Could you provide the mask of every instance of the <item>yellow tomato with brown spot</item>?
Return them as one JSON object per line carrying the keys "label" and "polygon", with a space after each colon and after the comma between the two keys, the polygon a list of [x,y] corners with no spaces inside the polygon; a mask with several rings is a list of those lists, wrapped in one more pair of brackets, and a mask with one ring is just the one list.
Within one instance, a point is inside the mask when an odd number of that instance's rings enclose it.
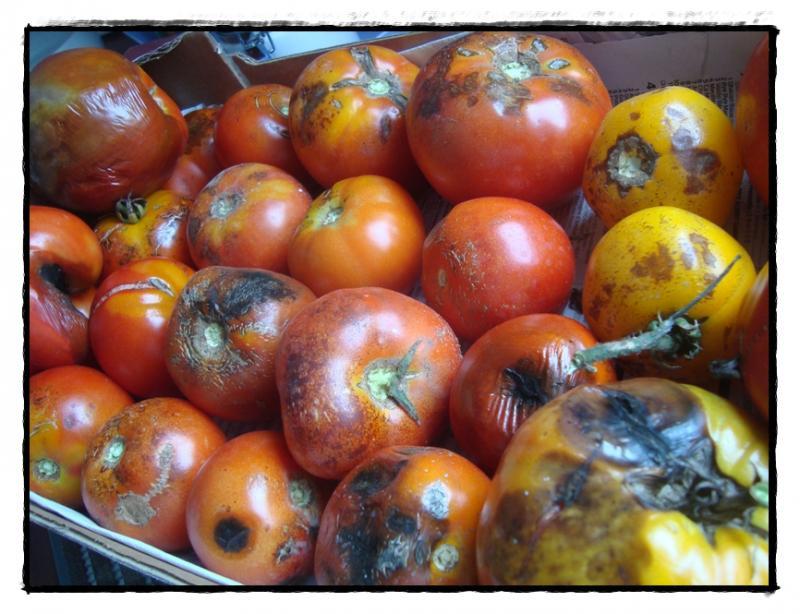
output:
{"label": "yellow tomato with brown spot", "polygon": [[661,375],[691,383],[704,383],[710,379],[709,363],[713,360],[734,358],[738,350],[737,324],[740,307],[756,275],[751,258],[740,244],[720,227],[693,213],[673,207],[658,207],[641,210],[629,216],[610,229],[595,246],[587,265],[582,296],[584,316],[598,341],[606,342],[644,331],[655,319],[668,317],[687,305],[717,278],[739,256],[738,260],[712,291],[688,311],[687,320],[699,322],[701,351],[692,358],[638,354],[626,362],[627,375]]}
{"label": "yellow tomato with brown spot", "polygon": [[586,162],[583,180],[583,190],[587,201],[608,229],[633,212],[649,207],[672,206],[690,211],[721,225],[725,223],[733,208],[742,177],[743,167],[732,123],[722,110],[707,98],[695,91],[684,87],[669,87],[647,92],[624,101],[613,108],[605,117],[592,143]]}

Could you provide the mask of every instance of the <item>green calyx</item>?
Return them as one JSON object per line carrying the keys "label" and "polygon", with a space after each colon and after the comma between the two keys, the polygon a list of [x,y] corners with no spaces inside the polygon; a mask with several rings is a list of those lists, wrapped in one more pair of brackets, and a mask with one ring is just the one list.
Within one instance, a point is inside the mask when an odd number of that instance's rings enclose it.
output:
{"label": "green calyx", "polygon": [[365,371],[362,382],[362,386],[375,401],[382,405],[390,401],[399,406],[416,424],[420,424],[420,419],[417,411],[407,394],[407,380],[414,376],[408,369],[421,340],[417,340],[400,360],[392,359],[374,361]]}

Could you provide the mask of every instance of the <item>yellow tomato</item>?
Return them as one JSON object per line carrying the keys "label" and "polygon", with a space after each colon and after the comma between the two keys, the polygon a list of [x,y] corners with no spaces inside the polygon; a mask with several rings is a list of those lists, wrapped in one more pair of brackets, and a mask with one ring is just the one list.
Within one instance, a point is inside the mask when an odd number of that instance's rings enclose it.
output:
{"label": "yellow tomato", "polygon": [[586,199],[608,229],[633,212],[649,207],[672,206],[693,212],[718,224],[723,224],[733,208],[742,177],[743,167],[733,127],[725,113],[710,100],[693,90],[682,87],[667,87],[631,98],[614,107],[606,116],[591,146],[583,178],[583,188]]}
{"label": "yellow tomato", "polygon": [[737,324],[740,307],[756,275],[751,258],[740,244],[721,228],[697,215],[674,207],[646,208],[629,216],[610,229],[596,245],[587,265],[583,291],[583,312],[594,335],[602,342],[614,340],[643,331],[660,316],[666,318],[688,304],[717,278],[736,257],[741,257],[714,289],[688,312],[687,319],[700,321],[700,353],[692,359],[661,357],[664,362],[679,366],[674,370],[639,354],[627,362],[629,375],[661,375],[691,383],[706,383],[710,377],[708,366],[710,361],[733,358],[738,353]]}

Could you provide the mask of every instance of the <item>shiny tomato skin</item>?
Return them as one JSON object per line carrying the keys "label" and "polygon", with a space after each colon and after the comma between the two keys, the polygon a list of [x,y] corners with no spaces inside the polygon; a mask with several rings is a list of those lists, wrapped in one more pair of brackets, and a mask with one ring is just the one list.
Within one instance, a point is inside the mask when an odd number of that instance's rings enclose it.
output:
{"label": "shiny tomato skin", "polygon": [[422,288],[427,303],[445,318],[460,338],[473,341],[488,330],[506,320],[529,313],[560,312],[565,306],[571,291],[575,267],[574,253],[569,238],[556,221],[539,207],[517,199],[485,197],[457,204],[426,238],[423,253]]}
{"label": "shiny tomato skin", "polygon": [[425,231],[422,215],[414,200],[402,186],[390,179],[372,175],[365,175],[339,181],[314,200],[305,218],[298,227],[289,249],[288,264],[291,275],[309,286],[316,294],[321,295],[336,289],[369,286],[386,288],[406,293],[411,290],[419,277]]}
{"label": "shiny tomato skin", "polygon": [[214,265],[261,268],[281,273],[287,272],[287,260],[289,245],[297,227],[304,217],[311,203],[311,197],[302,185],[290,175],[276,167],[258,163],[248,163],[234,166],[222,171],[199,193],[189,214],[187,233],[192,258],[198,269]]}
{"label": "shiny tomato skin", "polygon": [[769,142],[770,136],[769,119],[771,106],[770,100],[769,53],[769,35],[766,35],[755,48],[749,60],[739,84],[736,104],[735,121],[736,132],[747,174],[761,201],[767,206],[771,206],[769,162],[770,158]]}
{"label": "shiny tomato skin", "polygon": [[468,460],[449,450],[431,447],[393,446],[378,451],[353,469],[336,488],[323,514],[315,558],[315,578],[319,585],[395,586],[402,585],[467,585],[476,583],[475,537],[479,516],[489,485],[488,477]]}
{"label": "shiny tomato skin", "polygon": [[158,189],[168,178],[186,143],[187,127],[175,103],[135,64],[111,50],[87,48],[69,50],[49,56],[33,69],[30,81],[30,114],[31,178],[36,188],[52,202],[69,209],[96,214],[112,211],[115,201],[129,194],[144,196]]}
{"label": "shiny tomato skin", "polygon": [[75,508],[81,507],[80,476],[89,442],[107,421],[133,402],[132,398],[120,387],[100,371],[85,366],[71,365],[45,370],[31,377],[29,384],[30,410],[28,432],[30,490],[65,505]]}
{"label": "shiny tomato skin", "polygon": [[203,463],[226,441],[221,429],[201,412],[185,401],[174,398],[158,397],[130,405],[109,421],[90,443],[82,476],[82,498],[89,515],[103,527],[168,551],[182,550],[190,546],[186,526],[186,506],[192,482]]}
{"label": "shiny tomato skin", "polygon": [[275,380],[275,355],[280,336],[292,317],[315,299],[314,294],[301,283],[287,276],[264,270],[214,266],[202,269],[193,275],[181,292],[171,316],[166,334],[166,364],[171,377],[186,398],[208,414],[230,420],[270,420],[278,415],[280,406]]}
{"label": "shiny tomato skin", "polygon": [[247,585],[270,585],[301,582],[312,573],[316,536],[326,496],[318,481],[300,468],[290,454],[281,433],[269,431],[252,431],[234,438],[219,448],[199,472],[193,483],[187,506],[187,528],[192,547],[206,568]]}
{"label": "shiny tomato skin", "polygon": [[597,127],[611,105],[610,97],[596,70],[574,47],[549,36],[519,32],[476,32],[453,42],[435,53],[421,70],[412,90],[407,113],[409,143],[420,169],[436,191],[452,204],[479,197],[498,196],[518,198],[550,210],[569,200],[579,187],[586,155]]}
{"label": "shiny tomato skin", "polygon": [[295,316],[281,337],[276,360],[276,375],[281,403],[282,424],[289,448],[299,464],[312,474],[327,479],[341,478],[359,462],[380,448],[393,444],[426,445],[440,434],[446,422],[447,395],[461,357],[458,341],[447,323],[429,307],[407,296],[382,288],[339,289],[318,299]]}
{"label": "shiny tomato skin", "polygon": [[391,178],[410,190],[420,183],[421,177],[410,151],[406,134],[406,104],[419,68],[396,52],[376,45],[367,45],[329,51],[314,59],[302,72],[295,83],[290,102],[289,121],[292,143],[302,164],[320,185],[328,187],[345,178],[363,175],[378,175]]}
{"label": "shiny tomato skin", "polygon": [[170,395],[176,396],[178,391],[167,370],[165,358],[165,348],[167,328],[171,314],[181,290],[193,274],[193,270],[182,263],[165,258],[153,257],[133,262],[117,270],[104,280],[98,288],[92,307],[89,322],[89,336],[93,353],[101,369],[133,396],[143,398]]}
{"label": "shiny tomato skin", "polygon": [[771,399],[770,366],[770,357],[772,353],[770,346],[770,323],[771,315],[769,279],[769,265],[765,264],[759,272],[742,304],[739,317],[740,333],[740,355],[742,378],[748,395],[764,418],[769,419]]}
{"label": "shiny tomato skin", "polygon": [[576,371],[571,368],[571,360],[576,352],[595,345],[597,341],[586,327],[567,317],[554,314],[533,314],[512,319],[493,328],[483,335],[467,350],[451,387],[450,402],[450,425],[457,442],[465,454],[491,475],[495,470],[503,452],[519,426],[540,407],[568,390],[585,383],[601,384],[617,380],[613,366],[608,360],[595,364],[596,372]]}

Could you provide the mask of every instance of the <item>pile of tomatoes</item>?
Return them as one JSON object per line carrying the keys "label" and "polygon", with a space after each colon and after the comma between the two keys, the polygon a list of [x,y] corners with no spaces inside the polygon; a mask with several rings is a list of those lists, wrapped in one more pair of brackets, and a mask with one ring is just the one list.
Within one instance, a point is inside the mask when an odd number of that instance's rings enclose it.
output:
{"label": "pile of tomatoes", "polygon": [[[74,50],[47,57],[31,74],[29,137],[33,203],[29,208],[29,482],[31,491],[88,513],[98,524],[168,551],[193,550],[207,568],[247,584],[441,585],[500,584],[766,584],[769,579],[769,297],[766,266],[758,275],[746,250],[721,228],[733,208],[745,168],[767,205],[768,41],[758,46],[742,83],[735,127],[713,102],[687,88],[665,88],[613,105],[599,74],[575,48],[547,35],[495,31],[467,35],[441,48],[423,67],[374,44],[326,52],[306,66],[293,88],[269,83],[241,89],[222,105],[183,113],[140,67],[107,50]],[[580,189],[608,230],[592,252],[577,302],[573,244],[551,213],[574,204]],[[739,408],[708,390],[719,372],[738,370],[756,410]],[[427,229],[418,202],[431,187],[453,206],[443,220]],[[583,322],[562,315],[570,300],[582,304]]]}

